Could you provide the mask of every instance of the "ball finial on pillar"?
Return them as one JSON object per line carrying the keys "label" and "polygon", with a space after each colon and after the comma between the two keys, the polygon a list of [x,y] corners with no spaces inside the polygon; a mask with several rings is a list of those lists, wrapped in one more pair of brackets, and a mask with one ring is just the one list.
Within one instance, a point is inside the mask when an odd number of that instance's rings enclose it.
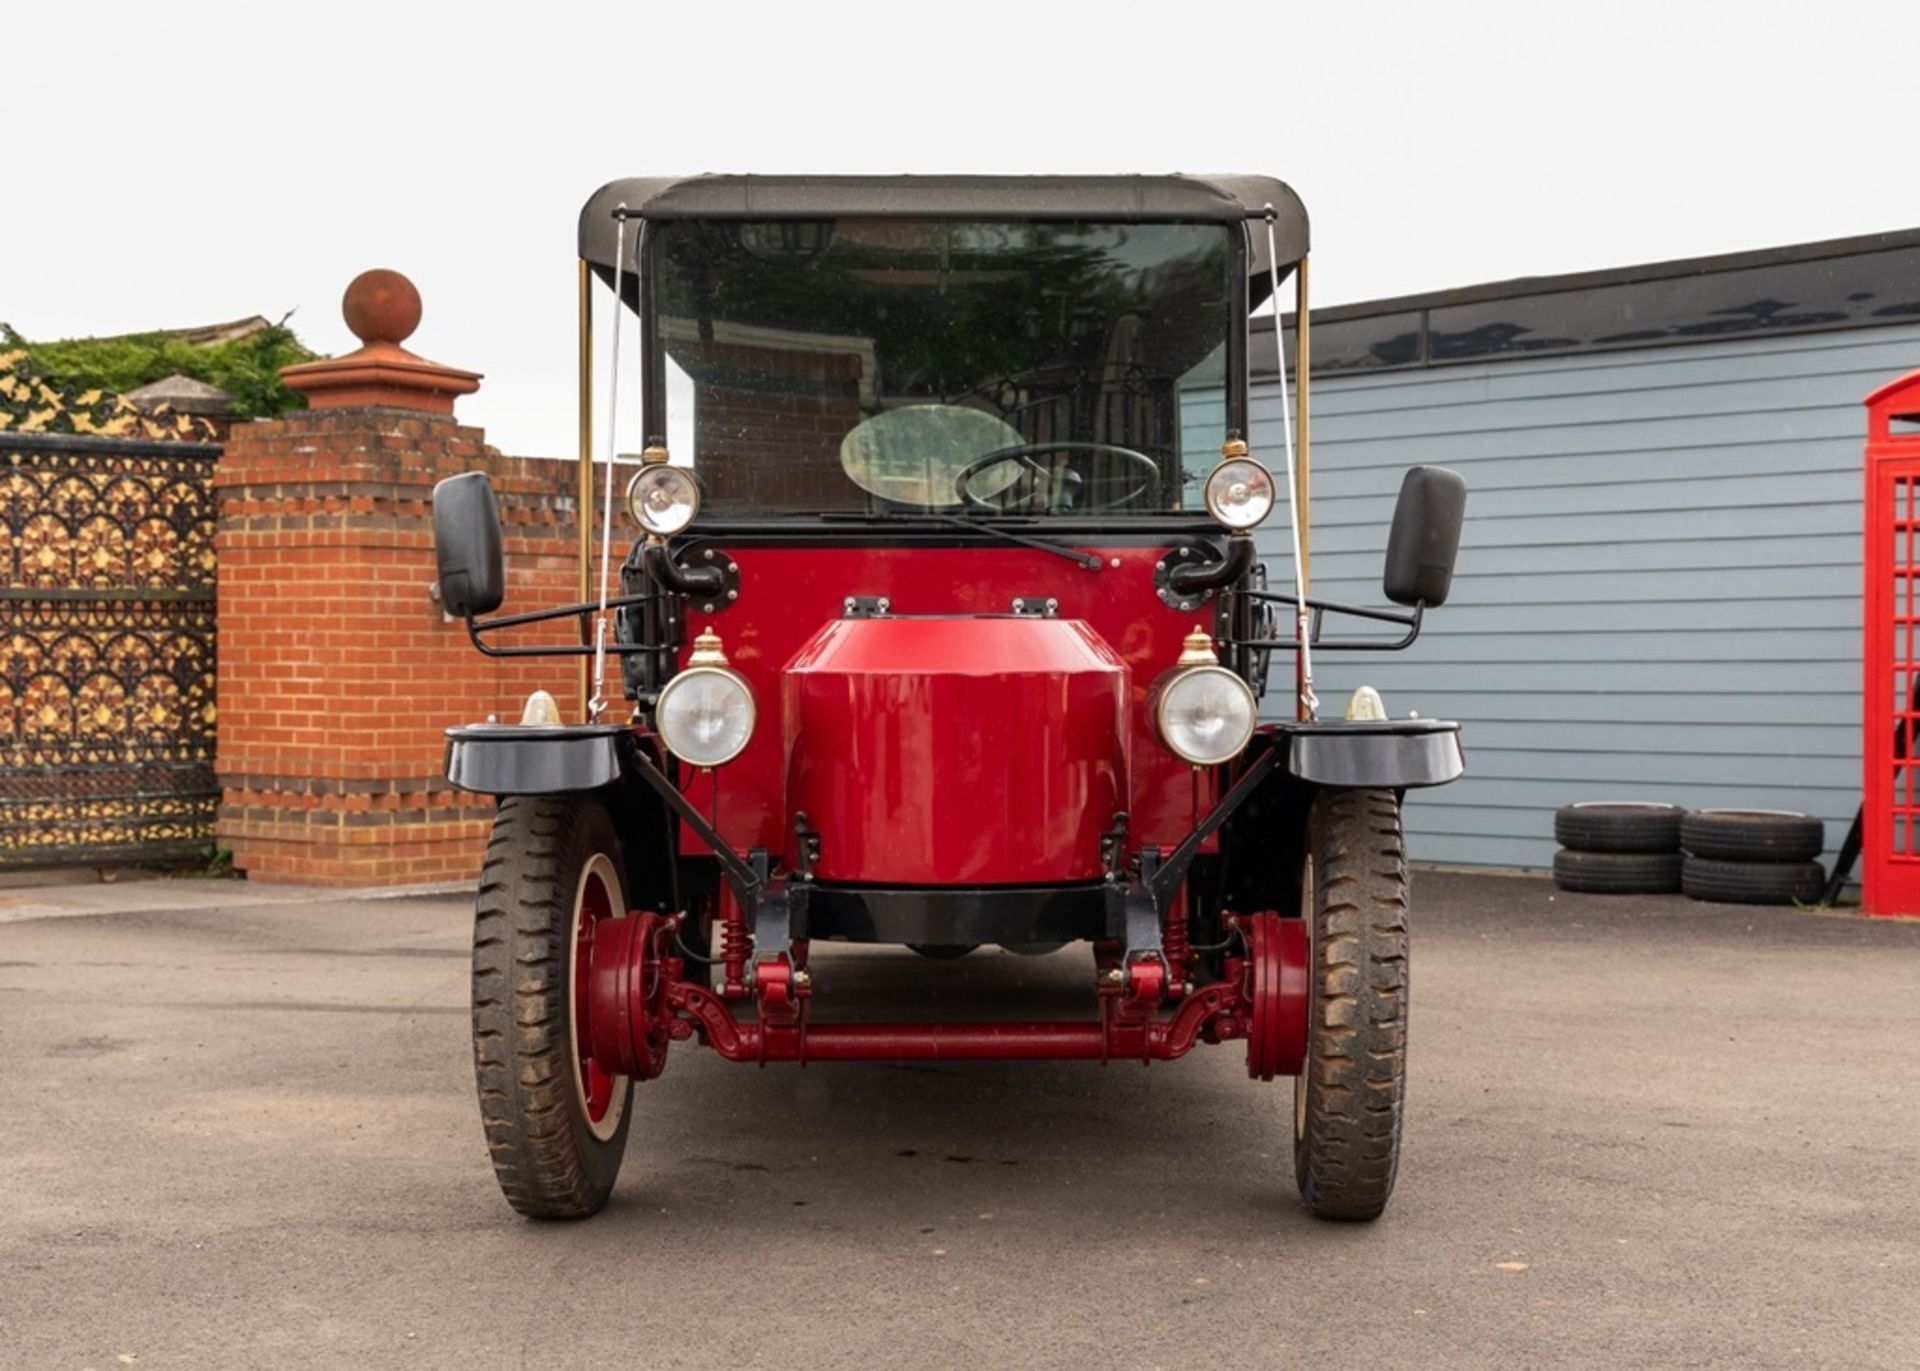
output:
{"label": "ball finial on pillar", "polygon": [[382,268],[362,272],[347,287],[342,298],[342,317],[363,345],[349,354],[285,368],[280,373],[286,385],[307,395],[310,408],[380,407],[452,414],[455,397],[478,389],[480,374],[438,364],[416,355],[400,345],[416,330],[422,318],[422,298],[413,283],[399,271]]}
{"label": "ball finial on pillar", "polygon": [[342,299],[342,314],[350,330],[364,343],[402,343],[418,328],[422,312],[422,302],[417,288],[404,274],[390,269],[376,268],[361,273],[347,286]]}

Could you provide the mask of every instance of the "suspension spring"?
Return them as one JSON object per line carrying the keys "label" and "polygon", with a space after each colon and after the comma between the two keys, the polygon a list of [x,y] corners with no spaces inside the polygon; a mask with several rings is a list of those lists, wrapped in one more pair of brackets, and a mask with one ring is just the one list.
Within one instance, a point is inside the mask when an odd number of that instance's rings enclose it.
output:
{"label": "suspension spring", "polygon": [[1182,888],[1169,903],[1162,930],[1162,948],[1170,974],[1170,983],[1167,989],[1168,998],[1181,999],[1191,978],[1191,966],[1192,954],[1188,924],[1186,891]]}
{"label": "suspension spring", "polygon": [[748,994],[745,973],[752,946],[744,915],[729,885],[723,879],[719,892],[721,957],[723,969],[722,997],[730,1001],[743,1000]]}

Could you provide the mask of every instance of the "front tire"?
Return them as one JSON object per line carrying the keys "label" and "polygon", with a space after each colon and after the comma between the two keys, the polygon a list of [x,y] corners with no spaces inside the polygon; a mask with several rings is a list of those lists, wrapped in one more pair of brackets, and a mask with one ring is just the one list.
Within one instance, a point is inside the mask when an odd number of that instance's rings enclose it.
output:
{"label": "front tire", "polygon": [[1408,882],[1401,835],[1399,801],[1391,791],[1324,791],[1313,801],[1308,820],[1309,868],[1303,902],[1311,939],[1307,1060],[1295,1092],[1295,1170],[1299,1190],[1311,1214],[1328,1220],[1365,1221],[1379,1217],[1392,1191],[1397,1170],[1405,1089],[1408,987]]}
{"label": "front tire", "polygon": [[581,1218],[595,1213],[606,1204],[621,1164],[631,1120],[632,1080],[604,1072],[582,1049],[583,983],[595,926],[627,914],[618,834],[603,804],[589,795],[508,797],[499,804],[481,878],[476,910],[472,989],[475,1064],[483,1125],[500,1187],[514,1210],[533,1218]]}

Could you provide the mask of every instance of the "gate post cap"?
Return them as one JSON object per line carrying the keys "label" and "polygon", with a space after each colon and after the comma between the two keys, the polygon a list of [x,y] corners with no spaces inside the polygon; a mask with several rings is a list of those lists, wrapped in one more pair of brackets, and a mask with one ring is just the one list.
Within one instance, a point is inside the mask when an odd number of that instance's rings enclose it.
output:
{"label": "gate post cap", "polygon": [[403,273],[387,268],[376,268],[362,272],[349,283],[342,297],[342,315],[350,330],[364,343],[401,343],[417,329],[422,315],[422,302],[417,288]]}
{"label": "gate post cap", "polygon": [[280,376],[289,387],[305,394],[312,409],[376,407],[404,409],[452,415],[455,397],[478,390],[481,374],[439,364],[416,355],[400,344],[415,331],[422,317],[422,301],[416,286],[403,274],[390,268],[376,268],[361,273],[348,284],[342,298],[342,317],[363,345],[345,355],[283,368]]}

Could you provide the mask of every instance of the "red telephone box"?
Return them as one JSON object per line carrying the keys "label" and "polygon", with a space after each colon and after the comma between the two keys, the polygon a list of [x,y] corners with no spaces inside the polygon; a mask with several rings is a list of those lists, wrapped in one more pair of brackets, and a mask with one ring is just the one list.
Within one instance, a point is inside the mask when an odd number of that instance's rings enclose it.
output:
{"label": "red telephone box", "polygon": [[1862,845],[1863,913],[1887,916],[1920,914],[1920,746],[1920,529],[1920,371],[1914,371],[1867,396],[1869,421],[1866,451],[1864,642],[1864,708]]}

